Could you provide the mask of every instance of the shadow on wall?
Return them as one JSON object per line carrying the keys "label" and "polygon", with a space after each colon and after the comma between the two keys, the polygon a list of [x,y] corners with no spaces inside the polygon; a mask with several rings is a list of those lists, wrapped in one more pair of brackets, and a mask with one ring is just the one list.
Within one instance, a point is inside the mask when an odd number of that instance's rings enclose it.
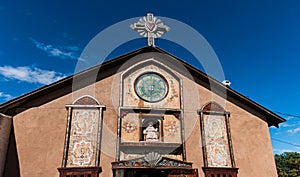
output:
{"label": "shadow on wall", "polygon": [[4,173],[3,177],[20,177],[20,170],[19,166],[18,155],[16,145],[14,130],[13,125],[12,125],[9,142],[8,149],[5,166]]}

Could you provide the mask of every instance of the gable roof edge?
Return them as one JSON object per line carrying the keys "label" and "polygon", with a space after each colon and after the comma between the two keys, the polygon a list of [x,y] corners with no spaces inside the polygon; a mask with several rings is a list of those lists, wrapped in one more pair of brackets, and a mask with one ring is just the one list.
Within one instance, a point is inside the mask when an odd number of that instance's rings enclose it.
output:
{"label": "gable roof edge", "polygon": [[[119,61],[135,56],[141,53],[153,52],[157,52],[165,54],[170,56],[174,59],[181,63],[191,72],[192,76],[196,77],[200,80],[207,84],[213,84],[213,87],[217,88],[217,90],[226,90],[228,99],[233,99],[230,101],[236,101],[244,105],[257,111],[266,117],[260,117],[265,119],[269,126],[275,125],[277,128],[279,123],[286,121],[284,119],[273,112],[241,94],[234,90],[208,75],[191,65],[187,63],[167,52],[159,48],[146,46],[146,47],[130,52],[126,54],[104,62],[100,64],[79,72],[60,80],[23,95],[13,99],[0,105],[0,113],[3,113],[12,116],[14,115],[14,111],[11,111],[24,103],[29,100],[35,99],[44,94],[53,92],[58,89],[68,86],[72,85],[73,78],[87,75],[91,72],[97,70],[99,71],[100,65],[101,67],[100,73],[104,71],[115,66],[114,64]],[[68,91],[72,92],[72,88],[68,88]],[[219,95],[221,94],[215,93]]]}

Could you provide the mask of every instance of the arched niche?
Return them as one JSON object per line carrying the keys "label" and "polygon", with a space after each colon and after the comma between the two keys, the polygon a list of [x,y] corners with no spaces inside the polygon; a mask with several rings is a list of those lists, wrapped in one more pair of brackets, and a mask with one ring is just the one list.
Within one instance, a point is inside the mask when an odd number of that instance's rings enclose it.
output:
{"label": "arched niche", "polygon": [[211,112],[215,112],[224,113],[225,111],[225,110],[221,105],[214,101],[212,101],[207,103],[202,107],[202,111],[204,112],[208,112],[206,113]]}
{"label": "arched niche", "polygon": [[73,102],[72,104],[75,105],[100,105],[99,101],[97,100],[93,97],[89,95],[86,95],[82,96],[78,98],[74,101]]}

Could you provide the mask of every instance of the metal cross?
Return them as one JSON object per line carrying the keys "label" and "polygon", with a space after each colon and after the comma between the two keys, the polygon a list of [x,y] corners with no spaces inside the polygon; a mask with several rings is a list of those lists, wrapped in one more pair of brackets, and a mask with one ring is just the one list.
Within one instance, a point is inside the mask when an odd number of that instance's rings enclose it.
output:
{"label": "metal cross", "polygon": [[140,35],[148,38],[148,46],[155,46],[154,43],[154,39],[157,38],[161,37],[164,33],[170,30],[170,28],[162,23],[161,20],[155,17],[154,17],[152,13],[148,13],[147,16],[140,18],[138,22],[133,24],[130,26],[133,30],[138,32]]}

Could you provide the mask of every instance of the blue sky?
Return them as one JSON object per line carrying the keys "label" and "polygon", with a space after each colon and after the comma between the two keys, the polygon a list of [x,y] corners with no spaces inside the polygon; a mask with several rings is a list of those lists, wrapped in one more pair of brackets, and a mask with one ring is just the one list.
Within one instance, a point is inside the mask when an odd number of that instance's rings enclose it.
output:
{"label": "blue sky", "polygon": [[[264,0],[238,1],[212,0],[208,1],[200,0],[172,1],[168,0],[152,1],[138,1],[134,0],[128,1],[60,1],[56,0],[48,1],[0,1],[0,85],[0,103],[2,103],[69,75],[73,74],[81,52],[91,39],[104,29],[118,22],[135,17],[145,16],[149,11],[158,16],[166,17],[180,21],[190,26],[199,32],[211,45],[218,57],[223,69],[226,78],[232,82],[232,88],[262,105],[286,118],[288,122],[282,123],[279,129],[270,128],[274,152],[279,153],[286,151],[300,151],[300,118],[295,116],[300,115],[299,103],[300,97],[299,67],[300,63],[300,1],[295,0],[283,1]],[[197,66],[192,60],[193,56],[178,45],[162,40],[157,40],[155,45]],[[121,46],[112,53],[110,57],[146,46],[146,39],[136,39]],[[117,34],[111,37],[117,37],[121,34]]]}

